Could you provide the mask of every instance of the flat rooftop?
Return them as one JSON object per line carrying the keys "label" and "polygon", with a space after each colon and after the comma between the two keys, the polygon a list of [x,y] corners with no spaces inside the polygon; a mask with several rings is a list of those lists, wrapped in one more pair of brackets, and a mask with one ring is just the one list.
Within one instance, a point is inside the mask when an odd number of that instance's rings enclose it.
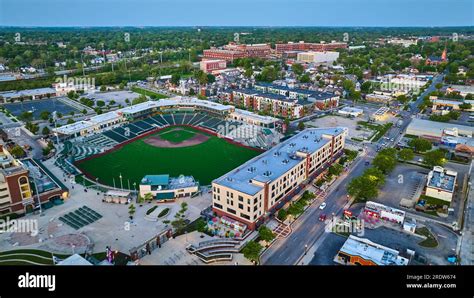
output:
{"label": "flat rooftop", "polygon": [[268,123],[266,124],[274,123],[280,121],[278,118],[270,117],[272,116],[267,116],[256,114],[252,112],[246,110],[238,109],[236,108],[232,114],[236,116],[238,116],[253,119],[258,121],[262,123]]}
{"label": "flat rooftop", "polygon": [[369,260],[373,262],[378,265],[408,265],[409,259],[399,256],[399,252],[395,250],[381,245],[364,238],[360,238],[352,235],[351,234],[339,251],[352,256],[359,256],[366,260]]}
{"label": "flat rooftop", "polygon": [[141,185],[168,185],[169,183],[169,175],[146,175],[140,182]]}
{"label": "flat rooftop", "polygon": [[214,183],[231,188],[250,195],[255,195],[263,188],[250,182],[252,180],[260,182],[270,182],[278,178],[298,164],[303,158],[296,155],[297,152],[310,154],[316,152],[325,145],[330,142],[330,137],[339,135],[345,133],[348,129],[341,127],[336,127],[332,128],[308,128],[294,136],[256,157],[250,160],[233,170],[213,181]]}
{"label": "flat rooftop", "polygon": [[456,172],[450,171],[443,168],[437,167],[436,167],[430,172],[429,177],[428,183],[427,185],[428,187],[440,189],[449,192],[454,192],[455,183],[457,174]]}
{"label": "flat rooftop", "polygon": [[27,89],[28,90],[11,91],[1,92],[0,95],[1,96],[7,99],[10,98],[14,98],[24,96],[33,96],[37,95],[52,94],[57,92],[54,88],[46,87],[45,88]]}
{"label": "flat rooftop", "polygon": [[460,135],[465,135],[471,137],[474,135],[474,127],[470,126],[456,124],[452,124],[443,122],[439,122],[414,118],[408,126],[407,131],[408,134],[416,134],[412,132],[420,132],[415,135],[428,135],[440,137],[442,136],[445,130],[451,130],[456,129]]}
{"label": "flat rooftop", "polygon": [[368,201],[366,204],[365,208],[369,208],[368,209],[384,211],[402,216],[405,216],[405,211],[391,207],[378,203],[372,201]]}

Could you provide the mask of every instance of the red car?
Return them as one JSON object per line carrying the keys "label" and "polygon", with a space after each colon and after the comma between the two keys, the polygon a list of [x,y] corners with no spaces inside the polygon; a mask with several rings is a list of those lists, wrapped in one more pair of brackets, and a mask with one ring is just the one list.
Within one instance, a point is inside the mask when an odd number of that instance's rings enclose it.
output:
{"label": "red car", "polygon": [[325,214],[321,214],[319,217],[319,221],[325,221],[327,216]]}

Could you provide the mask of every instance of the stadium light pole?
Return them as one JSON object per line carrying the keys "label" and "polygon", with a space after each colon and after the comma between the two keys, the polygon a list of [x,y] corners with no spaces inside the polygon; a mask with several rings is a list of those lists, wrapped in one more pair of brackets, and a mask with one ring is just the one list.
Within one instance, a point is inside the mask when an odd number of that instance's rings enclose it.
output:
{"label": "stadium light pole", "polygon": [[123,184],[121,172],[119,176],[121,188],[123,191]]}

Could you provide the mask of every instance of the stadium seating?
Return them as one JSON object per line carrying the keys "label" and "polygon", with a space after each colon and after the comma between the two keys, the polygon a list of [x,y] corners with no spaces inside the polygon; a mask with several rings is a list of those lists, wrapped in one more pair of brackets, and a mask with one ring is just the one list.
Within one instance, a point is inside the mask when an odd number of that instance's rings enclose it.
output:
{"label": "stadium seating", "polygon": [[174,121],[173,120],[172,115],[168,114],[164,115],[161,115],[161,117],[165,120],[168,125],[174,125]]}

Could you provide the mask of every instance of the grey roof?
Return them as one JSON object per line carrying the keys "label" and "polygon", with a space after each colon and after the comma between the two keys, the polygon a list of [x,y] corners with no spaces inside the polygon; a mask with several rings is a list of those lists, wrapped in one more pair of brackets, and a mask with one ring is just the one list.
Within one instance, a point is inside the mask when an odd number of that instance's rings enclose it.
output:
{"label": "grey roof", "polygon": [[295,155],[295,151],[310,153],[314,153],[329,142],[329,138],[322,137],[328,135],[336,136],[344,132],[347,128],[337,127],[332,128],[308,128],[287,140],[245,163],[228,173],[213,181],[214,183],[231,188],[250,195],[255,195],[263,188],[250,182],[250,180],[254,180],[262,182],[269,182],[275,180],[288,171],[300,162],[302,158]]}
{"label": "grey roof", "polygon": [[407,129],[407,134],[420,135],[428,135],[437,137],[441,137],[445,129],[451,130],[455,128],[458,130],[459,134],[464,135],[471,137],[474,135],[474,127],[469,126],[450,123],[438,122],[416,118],[414,118],[408,126]]}
{"label": "grey roof", "polygon": [[1,92],[0,95],[1,96],[6,99],[10,98],[14,98],[24,96],[34,96],[38,95],[53,94],[57,92],[54,88],[46,87],[44,88],[40,88],[23,90],[15,91],[16,90]]}

